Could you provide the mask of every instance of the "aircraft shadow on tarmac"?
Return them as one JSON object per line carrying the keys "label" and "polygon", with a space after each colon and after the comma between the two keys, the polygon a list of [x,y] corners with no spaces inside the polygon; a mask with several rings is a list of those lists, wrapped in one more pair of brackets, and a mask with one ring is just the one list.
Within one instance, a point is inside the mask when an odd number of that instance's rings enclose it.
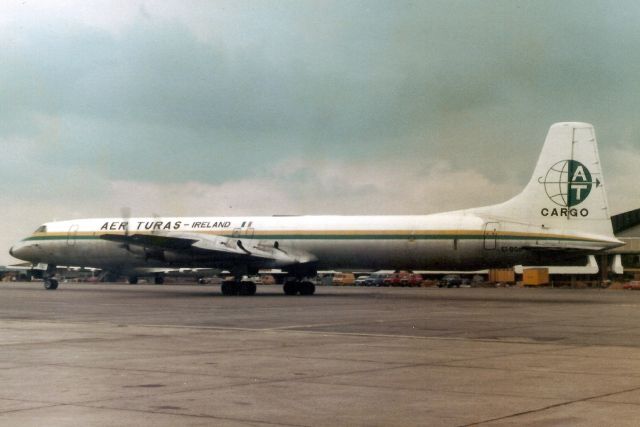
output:
{"label": "aircraft shadow on tarmac", "polygon": [[[584,295],[590,292],[598,293],[598,290],[554,289],[545,288],[545,295],[536,295],[537,289],[492,289],[488,288],[478,289],[441,289],[433,288],[422,291],[404,292],[405,289],[390,289],[385,292],[379,292],[350,288],[350,292],[345,292],[341,289],[322,288],[312,296],[286,296],[279,287],[271,289],[258,288],[258,292],[252,296],[223,296],[217,286],[204,288],[192,286],[186,286],[182,289],[178,289],[174,286],[170,289],[163,289],[162,286],[154,285],[147,289],[142,289],[131,285],[115,284],[113,288],[71,285],[61,286],[58,292],[66,290],[85,293],[126,292],[128,298],[160,298],[164,299],[175,298],[221,298],[231,300],[237,299],[242,300],[257,298],[279,297],[294,300],[337,298],[348,300],[356,299],[419,300],[450,302],[502,302],[510,304],[527,304],[531,303],[557,305],[570,304],[580,305],[589,304],[609,304],[610,301],[603,300],[596,295]],[[581,298],[570,297],[574,293],[580,293]],[[482,294],[474,293],[482,290]],[[486,293],[496,293],[490,296]]]}

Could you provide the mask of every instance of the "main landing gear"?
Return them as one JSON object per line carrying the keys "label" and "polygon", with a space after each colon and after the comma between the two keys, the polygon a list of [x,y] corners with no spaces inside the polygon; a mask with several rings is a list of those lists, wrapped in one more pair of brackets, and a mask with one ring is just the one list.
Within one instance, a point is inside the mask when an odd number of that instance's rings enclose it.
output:
{"label": "main landing gear", "polygon": [[296,294],[305,295],[313,295],[315,292],[315,285],[309,281],[292,280],[286,282],[283,287],[284,295],[298,295]]}
{"label": "main landing gear", "polygon": [[250,296],[255,295],[257,288],[255,282],[249,281],[232,280],[230,281],[223,281],[221,288],[222,295],[227,296],[235,295],[246,296]]}

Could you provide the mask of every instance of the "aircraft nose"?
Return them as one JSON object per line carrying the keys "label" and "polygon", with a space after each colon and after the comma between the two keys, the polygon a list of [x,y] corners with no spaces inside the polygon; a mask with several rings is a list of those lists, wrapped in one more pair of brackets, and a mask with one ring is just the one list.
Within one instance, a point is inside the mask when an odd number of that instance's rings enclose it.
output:
{"label": "aircraft nose", "polygon": [[19,242],[11,247],[9,251],[10,255],[14,257],[19,259],[26,260],[30,252],[28,246],[23,243],[24,242]]}

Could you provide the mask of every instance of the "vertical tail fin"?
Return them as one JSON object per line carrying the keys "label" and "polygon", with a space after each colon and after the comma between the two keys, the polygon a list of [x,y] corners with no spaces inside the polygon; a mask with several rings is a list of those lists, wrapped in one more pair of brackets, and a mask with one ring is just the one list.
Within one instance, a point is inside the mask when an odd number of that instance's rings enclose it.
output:
{"label": "vertical tail fin", "polygon": [[533,174],[528,184],[522,192],[507,202],[478,210],[481,212],[518,221],[566,231],[579,231],[608,236],[613,236],[611,221],[593,125],[585,123],[566,122],[553,124],[549,130],[544,145]]}

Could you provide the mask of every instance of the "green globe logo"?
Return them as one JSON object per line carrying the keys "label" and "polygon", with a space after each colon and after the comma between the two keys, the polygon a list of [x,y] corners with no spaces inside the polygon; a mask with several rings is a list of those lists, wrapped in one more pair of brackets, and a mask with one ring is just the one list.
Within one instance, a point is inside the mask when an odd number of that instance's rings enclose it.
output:
{"label": "green globe logo", "polygon": [[[574,160],[563,160],[553,165],[548,171],[542,182],[547,195],[552,202],[560,206],[570,208],[578,205],[584,201],[589,195],[594,183],[590,171],[581,163]],[[596,187],[600,186],[600,180],[595,180]]]}

